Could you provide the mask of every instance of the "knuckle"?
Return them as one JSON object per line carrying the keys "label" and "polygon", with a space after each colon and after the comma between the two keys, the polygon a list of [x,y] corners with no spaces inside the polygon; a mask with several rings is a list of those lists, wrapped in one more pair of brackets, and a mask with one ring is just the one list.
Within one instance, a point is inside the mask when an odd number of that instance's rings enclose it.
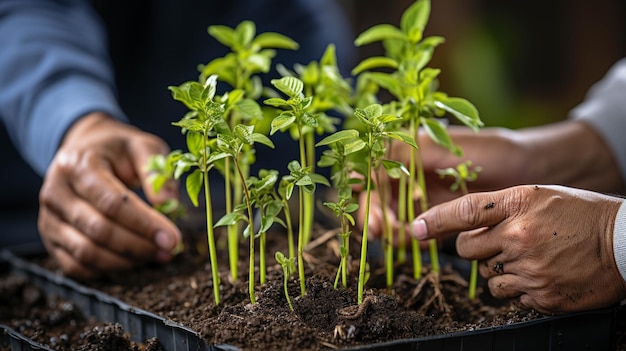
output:
{"label": "knuckle", "polygon": [[460,199],[455,210],[457,216],[462,223],[467,227],[472,229],[476,228],[481,221],[479,211],[474,210],[476,209],[475,202],[471,196],[465,196]]}

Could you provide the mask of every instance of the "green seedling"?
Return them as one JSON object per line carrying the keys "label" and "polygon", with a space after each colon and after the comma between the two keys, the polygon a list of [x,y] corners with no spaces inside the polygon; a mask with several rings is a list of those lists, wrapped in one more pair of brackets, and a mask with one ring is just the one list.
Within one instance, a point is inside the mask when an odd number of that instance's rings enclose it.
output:
{"label": "green seedling", "polygon": [[[293,72],[278,64],[277,69],[283,76],[298,78],[303,84],[303,95],[312,98],[310,104],[306,109],[309,114],[315,117],[315,126],[306,122],[302,127],[301,134],[295,123],[289,128],[292,138],[298,140],[301,136],[304,140],[306,156],[306,163],[300,160],[302,164],[311,167],[312,172],[315,172],[316,159],[314,141],[315,135],[335,132],[339,120],[326,114],[331,110],[346,115],[351,114],[353,110],[349,103],[351,99],[352,89],[349,83],[342,76],[338,67],[334,44],[329,44],[319,62],[313,61],[306,65],[295,64]],[[314,218],[314,194],[305,193],[304,232],[305,243],[309,242],[312,231]]]}
{"label": "green seedling", "polygon": [[[337,189],[337,201],[324,203],[340,220],[340,261],[334,284],[335,289],[338,287],[339,278],[341,277],[342,287],[347,288],[347,274],[348,267],[347,262],[349,251],[350,226],[355,226],[355,221],[352,213],[358,209],[358,204],[354,203],[352,192],[352,185],[361,180],[351,178],[350,175],[353,171],[352,162],[349,161],[348,156],[357,151],[362,142],[359,138],[359,132],[355,130],[344,130],[335,133],[325,138],[316,144],[316,146],[329,146],[329,150],[324,151],[318,165],[321,167],[332,167],[334,171],[331,178],[334,188]],[[353,145],[357,147],[357,150],[351,149]]]}
{"label": "green seedling", "polygon": [[271,121],[271,136],[278,131],[295,127],[300,157],[300,161],[291,161],[288,167],[291,179],[288,183],[286,188],[287,198],[291,197],[294,186],[299,186],[299,203],[298,264],[298,268],[302,295],[306,293],[304,274],[303,250],[306,236],[305,214],[314,212],[313,202],[306,202],[307,194],[314,195],[316,182],[329,186],[328,182],[324,177],[314,173],[312,166],[308,164],[307,149],[305,141],[305,127],[312,128],[318,128],[318,114],[311,113],[310,109],[313,98],[309,96],[305,97],[303,93],[304,84],[300,79],[293,77],[284,77],[280,79],[271,81],[273,86],[288,97],[287,100],[277,97],[266,99],[264,103],[282,110],[280,114]]}
{"label": "green seedling", "polygon": [[[461,194],[464,195],[468,194],[467,182],[475,181],[477,179],[478,173],[482,170],[481,167],[472,167],[472,162],[468,160],[458,165],[454,168],[450,168],[439,170],[437,172],[441,178],[448,177],[452,177],[454,180],[449,189],[453,192],[460,190]],[[478,264],[477,260],[472,260],[471,263],[468,297],[473,300],[476,296],[476,292],[478,272]]]}
{"label": "green seedling", "polygon": [[291,311],[295,311],[294,310],[289,294],[288,287],[288,280],[291,275],[295,270],[295,266],[293,258],[288,258],[281,252],[275,252],[275,258],[278,263],[281,267],[283,271],[284,278],[283,282],[284,288],[284,293],[290,309]]}
{"label": "green seedling", "polygon": [[[418,0],[403,13],[400,28],[387,24],[381,24],[371,27],[356,38],[355,44],[359,46],[381,41],[385,48],[385,56],[366,58],[353,70],[353,74],[390,92],[396,100],[388,105],[390,109],[394,109],[396,114],[402,116],[409,133],[418,141],[418,130],[422,126],[430,138],[457,156],[462,154],[461,149],[451,140],[441,119],[446,113],[453,115],[462,123],[476,130],[482,125],[476,109],[470,102],[461,98],[449,97],[444,93],[436,90],[436,80],[441,70],[426,67],[432,57],[435,48],[445,40],[441,37],[422,37],[430,14],[430,0]],[[418,147],[410,149],[409,177],[405,188],[399,190],[412,196],[404,196],[407,202],[406,209],[408,218],[415,218],[414,197],[415,184],[420,188],[420,209],[425,212],[428,208],[428,202],[423,165],[421,161],[421,154]],[[412,240],[414,271],[415,278],[421,278],[421,257],[418,241]],[[433,272],[439,272],[439,261],[436,240],[431,240],[429,244]],[[373,72],[370,70],[381,68],[392,72]]]}
{"label": "green seedling", "polygon": [[[256,35],[256,25],[250,21],[243,21],[234,28],[221,25],[213,25],[208,28],[208,33],[218,41],[230,49],[230,53],[199,67],[201,71],[200,81],[212,75],[218,75],[219,79],[229,84],[233,89],[230,96],[238,96],[238,103],[229,105],[233,108],[225,113],[225,118],[231,130],[242,123],[249,126],[254,125],[262,118],[261,110],[255,100],[259,98],[264,90],[258,74],[270,72],[272,60],[276,54],[276,49],[296,50],[299,44],[282,34],[271,32],[267,32]],[[224,165],[218,168],[224,174],[225,188],[225,209],[228,214],[240,204],[243,198],[243,184],[230,158],[224,160]],[[238,276],[238,245],[241,234],[241,228],[236,223],[228,226],[229,265],[232,279],[236,280]],[[249,175],[249,166],[254,160],[254,152],[249,146],[244,146],[241,151],[240,163],[239,167],[246,180]]]}
{"label": "green seedling", "polygon": [[[259,143],[274,149],[274,145],[268,137],[260,133],[254,133],[254,126],[236,125],[232,133],[217,133],[217,146],[220,151],[226,154],[232,159],[241,184],[243,183],[244,201],[230,212],[220,219],[216,225],[227,225],[232,226],[236,224],[240,221],[247,223],[243,233],[249,240],[249,291],[251,302],[253,305],[256,301],[254,292],[255,276],[255,238],[265,233],[271,224],[263,222],[266,218],[262,218],[262,224],[257,234],[254,233],[254,219],[253,206],[255,202],[259,205],[259,198],[253,198],[251,191],[252,186],[258,186],[254,195],[261,196],[259,191],[263,190],[261,186],[273,186],[276,180],[276,175],[270,175],[264,180],[265,184],[260,181],[246,183],[246,176],[241,166],[242,149],[246,146],[251,146],[255,143]],[[263,258],[263,265],[266,263]],[[247,210],[247,215],[243,213]],[[265,257],[264,253],[261,257]]]}
{"label": "green seedling", "polygon": [[[392,123],[398,121],[400,117],[394,115],[383,113],[383,107],[377,104],[373,104],[363,109],[357,108],[354,114],[355,118],[360,122],[364,130],[363,139],[353,139],[349,138],[357,131],[344,130],[327,137],[327,139],[349,142],[350,148],[344,148],[344,154],[351,154],[365,149],[366,157],[360,162],[365,162],[366,166],[361,168],[366,179],[366,197],[364,223],[367,224],[369,221],[371,194],[373,189],[372,172],[382,164],[386,152],[385,145],[385,141],[389,138],[398,140],[414,147],[416,146],[414,138],[407,134],[399,131],[392,130],[388,130],[388,126]],[[358,292],[357,300],[360,305],[363,301],[363,296],[366,279],[368,235],[368,226],[364,225],[361,246],[359,269]]]}
{"label": "green seedling", "polygon": [[218,151],[211,139],[211,135],[224,123],[222,116],[224,111],[223,103],[216,100],[216,77],[212,76],[203,84],[196,82],[187,82],[177,87],[170,87],[173,97],[187,106],[191,110],[182,119],[172,124],[181,128],[186,136],[187,152],[176,150],[170,153],[165,159],[165,163],[160,167],[160,171],[153,179],[154,190],[159,190],[167,180],[173,178],[178,179],[184,174],[188,173],[185,184],[187,193],[193,205],[198,206],[199,194],[204,184],[204,191],[206,214],[207,233],[215,303],[220,304],[220,283],[212,215],[212,205],[209,181],[209,172],[219,160],[226,158],[228,154]]}

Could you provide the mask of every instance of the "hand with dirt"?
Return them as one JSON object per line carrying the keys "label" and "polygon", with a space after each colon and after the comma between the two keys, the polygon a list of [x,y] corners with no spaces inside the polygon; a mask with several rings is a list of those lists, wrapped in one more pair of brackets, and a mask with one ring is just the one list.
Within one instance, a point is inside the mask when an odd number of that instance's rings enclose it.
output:
{"label": "hand with dirt", "polygon": [[[451,177],[442,178],[435,172],[439,169],[455,167],[466,160],[471,160],[473,165],[481,168],[477,180],[467,183],[470,192],[497,190],[512,186],[526,184],[560,184],[602,192],[622,193],[625,189],[619,169],[608,147],[592,128],[580,121],[569,120],[563,122],[515,131],[501,128],[485,128],[476,133],[467,128],[451,126],[448,131],[452,139],[464,152],[463,157],[458,157],[436,144],[424,132],[419,135],[419,143],[424,167],[428,204],[432,206],[459,197],[461,193],[449,191],[453,181]],[[369,232],[373,239],[382,235],[382,210],[378,194],[373,194],[372,199],[373,204],[369,224]],[[397,141],[388,152],[388,158],[409,164],[409,146]],[[390,179],[391,197],[387,205],[390,210],[386,211],[391,220],[396,231],[398,224],[395,218],[397,199],[397,180]],[[415,194],[416,210],[419,211],[419,194]],[[359,224],[363,223],[363,210],[358,215]],[[365,209],[363,195],[360,209]]]}
{"label": "hand with dirt", "polygon": [[614,259],[613,232],[617,213],[623,199],[583,190],[559,186],[528,185],[509,188],[493,192],[474,193],[434,207],[417,217],[412,224],[415,237],[420,240],[443,237],[450,234],[459,233],[456,244],[459,255],[464,258],[479,260],[479,271],[488,281],[489,290],[496,298],[510,298],[519,297],[522,305],[546,313],[557,313],[606,307],[626,298],[626,283],[621,276]]}
{"label": "hand with dirt", "polygon": [[46,174],[40,194],[40,207],[38,225],[42,239],[49,253],[56,258],[65,273],[80,278],[94,277],[102,272],[122,270],[147,261],[168,261],[172,256],[172,250],[179,245],[181,234],[171,221],[151,207],[129,188],[141,187],[151,203],[160,203],[170,198],[178,198],[177,184],[169,184],[157,195],[153,193],[147,178],[146,164],[151,155],[168,152],[168,147],[161,139],[112,119],[102,113],[93,113],[77,121],[67,133]]}

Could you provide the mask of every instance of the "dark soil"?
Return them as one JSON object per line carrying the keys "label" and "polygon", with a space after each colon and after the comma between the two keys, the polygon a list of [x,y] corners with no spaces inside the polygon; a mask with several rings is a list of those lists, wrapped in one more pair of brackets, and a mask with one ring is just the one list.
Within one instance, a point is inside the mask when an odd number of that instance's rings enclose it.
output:
{"label": "dark soil", "polygon": [[[186,239],[186,250],[168,265],[148,265],[129,272],[107,276],[99,280],[84,283],[130,304],[179,323],[196,331],[205,338],[208,344],[230,344],[248,350],[325,350],[347,348],[388,341],[472,330],[521,322],[543,317],[538,312],[521,309],[514,300],[496,301],[483,291],[475,301],[467,298],[466,272],[460,273],[449,263],[445,265],[442,274],[433,274],[425,266],[422,279],[413,280],[410,262],[396,267],[394,287],[387,289],[384,285],[384,270],[371,259],[372,268],[363,303],[357,304],[357,284],[358,262],[351,262],[348,288],[333,289],[339,254],[335,234],[318,227],[318,233],[305,252],[307,294],[301,297],[297,273],[290,277],[288,287],[295,311],[290,310],[284,295],[282,271],[273,258],[275,251],[287,252],[283,233],[275,233],[268,236],[268,262],[267,283],[256,283],[256,304],[250,304],[247,280],[247,244],[242,242],[238,281],[233,281],[227,271],[227,256],[220,256],[221,283],[220,287],[222,304],[215,306],[210,266],[206,251],[206,240],[200,229],[190,230]],[[74,328],[72,322],[56,329],[62,331],[68,340],[63,345],[93,345],[103,339],[97,335],[109,329],[118,336],[124,333],[117,326],[102,325]],[[154,349],[156,342],[151,344],[114,347],[107,349],[123,350]],[[47,344],[52,343],[51,333],[41,336],[34,332],[28,335]],[[50,258],[39,261],[44,267],[54,270],[57,265]],[[360,244],[356,239],[351,245],[351,252],[359,251]],[[29,328],[14,322],[14,328],[29,333]],[[84,322],[73,313],[65,312],[71,315],[75,325]],[[221,252],[226,252],[225,243],[220,241]],[[22,317],[27,325],[34,317]],[[29,293],[21,292],[20,294],[28,299]],[[79,330],[70,336],[69,329]],[[617,340],[624,339],[618,330]],[[74,346],[67,349],[77,349],[84,346]],[[97,350],[86,346],[83,350]]]}
{"label": "dark soil", "polygon": [[[51,296],[47,296],[42,290],[28,282],[26,278],[12,273],[0,274],[0,323],[7,326],[34,341],[55,350],[64,351],[105,351],[109,350],[130,351],[157,351],[161,350],[157,340],[152,339],[143,344],[132,342],[129,336],[120,325],[99,322],[84,318],[78,308],[70,302]],[[1,344],[0,350],[5,350]]]}
{"label": "dark soil", "polygon": [[[397,267],[395,285],[390,289],[384,288],[384,271],[371,262],[372,270],[363,303],[357,304],[357,284],[358,262],[352,262],[348,288],[333,289],[338,260],[337,240],[333,234],[318,227],[319,236],[309,247],[306,254],[306,295],[301,298],[297,273],[290,278],[288,288],[294,307],[293,313],[289,308],[284,295],[282,271],[272,257],[276,250],[287,252],[286,248],[281,246],[284,234],[272,234],[268,240],[268,271],[266,284],[256,284],[257,304],[250,304],[247,280],[247,246],[243,242],[238,281],[232,281],[227,270],[226,257],[220,257],[222,305],[216,306],[214,302],[209,261],[204,249],[206,242],[193,237],[186,245],[188,249],[170,264],[146,266],[133,272],[110,276],[87,284],[133,305],[177,322],[198,332],[211,344],[226,344],[235,345],[245,350],[273,349],[292,350],[326,350],[496,326],[530,320],[542,316],[536,312],[523,310],[513,301],[495,303],[484,293],[481,299],[468,300],[466,280],[448,264],[439,276],[424,269],[422,280],[413,280],[410,263]],[[351,249],[358,250],[361,244],[355,240]],[[53,269],[54,263],[49,261],[44,264]]]}

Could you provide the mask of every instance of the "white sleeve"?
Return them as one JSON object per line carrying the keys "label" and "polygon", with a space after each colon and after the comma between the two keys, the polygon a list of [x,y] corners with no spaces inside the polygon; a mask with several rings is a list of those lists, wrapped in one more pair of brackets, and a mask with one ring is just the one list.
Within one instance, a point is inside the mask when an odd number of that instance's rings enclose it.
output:
{"label": "white sleeve", "polygon": [[626,201],[624,201],[620,207],[617,214],[615,221],[613,232],[613,248],[614,258],[620,273],[622,277],[622,279],[626,281]]}

